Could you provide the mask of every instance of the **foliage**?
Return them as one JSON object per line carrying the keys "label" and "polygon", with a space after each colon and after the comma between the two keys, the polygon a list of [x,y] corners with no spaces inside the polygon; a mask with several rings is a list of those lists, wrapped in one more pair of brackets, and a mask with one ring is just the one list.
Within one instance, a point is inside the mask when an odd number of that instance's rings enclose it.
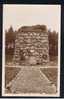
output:
{"label": "foliage", "polygon": [[49,53],[51,61],[53,56],[54,57],[58,56],[58,33],[55,32],[57,31],[50,32],[49,30]]}

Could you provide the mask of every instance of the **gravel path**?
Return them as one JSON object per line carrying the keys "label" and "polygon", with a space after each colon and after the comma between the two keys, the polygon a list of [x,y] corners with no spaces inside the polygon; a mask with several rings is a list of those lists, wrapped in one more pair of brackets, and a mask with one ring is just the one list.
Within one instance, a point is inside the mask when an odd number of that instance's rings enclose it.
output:
{"label": "gravel path", "polygon": [[35,68],[29,67],[28,68],[24,67],[23,69],[22,67],[20,71],[16,76],[7,86],[9,86],[11,91],[11,93],[19,94],[24,93],[40,93],[43,94],[41,93],[51,94],[55,94],[56,93],[56,89],[55,85],[52,85],[51,83],[45,75],[41,72],[39,68]]}

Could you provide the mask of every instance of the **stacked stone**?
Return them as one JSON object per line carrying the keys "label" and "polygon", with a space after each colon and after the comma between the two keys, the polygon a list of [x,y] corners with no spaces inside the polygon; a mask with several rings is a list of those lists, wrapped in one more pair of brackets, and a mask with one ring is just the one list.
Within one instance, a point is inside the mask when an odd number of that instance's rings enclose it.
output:
{"label": "stacked stone", "polygon": [[[37,64],[44,65],[42,64],[47,64],[49,61],[49,49],[48,34],[47,33],[39,32],[20,32],[22,33],[18,33],[15,41],[15,48],[14,59],[14,63],[19,64],[21,60],[20,59],[20,51],[22,50],[24,54],[26,61],[24,63],[29,60],[31,56],[32,57],[35,58],[32,60],[36,60],[35,65]],[[28,62],[28,65],[31,65],[29,63],[31,62]],[[26,57],[28,57],[28,60],[27,59]]]}
{"label": "stacked stone", "polygon": [[18,37],[16,37],[15,44],[15,49],[14,54],[13,61],[15,65],[19,65],[19,61],[20,59],[19,54],[20,49],[19,45],[20,47],[19,43],[18,39],[19,41]]}

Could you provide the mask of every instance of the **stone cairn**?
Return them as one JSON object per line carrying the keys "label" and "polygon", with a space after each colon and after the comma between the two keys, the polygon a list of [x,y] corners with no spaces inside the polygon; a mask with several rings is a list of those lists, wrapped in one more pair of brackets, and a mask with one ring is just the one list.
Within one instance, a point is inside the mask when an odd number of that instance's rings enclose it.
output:
{"label": "stone cairn", "polygon": [[15,44],[15,48],[13,60],[15,65],[19,65],[23,66],[21,65],[25,66],[23,65],[27,66],[26,65],[28,66],[33,65],[37,65],[35,66],[40,65],[40,66],[43,65],[47,65],[49,62],[49,44],[48,37],[48,33],[44,32],[38,32],[34,31],[36,32],[32,31],[21,31],[23,32],[18,32],[16,36]]}

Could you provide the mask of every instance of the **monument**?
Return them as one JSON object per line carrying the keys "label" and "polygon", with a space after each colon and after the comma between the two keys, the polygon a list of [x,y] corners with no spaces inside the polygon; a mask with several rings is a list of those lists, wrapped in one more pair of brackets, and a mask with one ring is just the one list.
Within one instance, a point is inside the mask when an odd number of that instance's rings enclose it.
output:
{"label": "monument", "polygon": [[15,48],[13,60],[16,66],[17,65],[24,65],[22,66],[26,65],[24,66],[28,65],[26,66],[31,65],[47,65],[49,61],[49,45],[48,36],[48,32],[46,31],[42,31],[40,28],[34,29],[34,26],[33,28],[31,27],[24,27],[18,31],[16,35],[15,46]]}

